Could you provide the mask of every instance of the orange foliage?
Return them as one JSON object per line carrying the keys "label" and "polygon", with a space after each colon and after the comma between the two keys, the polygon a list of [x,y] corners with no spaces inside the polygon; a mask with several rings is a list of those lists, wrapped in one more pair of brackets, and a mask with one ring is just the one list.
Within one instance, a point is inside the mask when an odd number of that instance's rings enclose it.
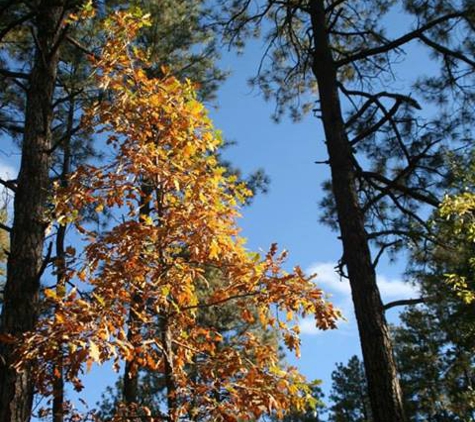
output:
{"label": "orange foliage", "polygon": [[[146,19],[138,20],[125,11],[108,18],[106,25],[107,38],[101,57],[94,62],[96,83],[107,93],[106,99],[89,110],[84,122],[106,137],[113,151],[108,164],[98,166],[83,166],[71,175],[67,189],[57,188],[55,216],[60,224],[73,223],[88,243],[81,255],[69,247],[68,282],[89,287],[80,295],[75,287],[64,297],[58,297],[53,289],[44,292],[58,310],[54,318],[44,318],[38,330],[26,339],[22,358],[36,361],[39,386],[47,393],[51,381],[48,367],[56,358],[58,345],[63,344],[67,351],[62,358],[67,378],[80,388],[79,373],[93,364],[113,360],[117,367],[122,360],[133,360],[138,367],[162,372],[169,368],[174,387],[173,398],[177,405],[170,417],[172,421],[190,412],[205,420],[220,421],[257,420],[261,414],[272,412],[283,415],[289,408],[303,408],[310,397],[303,378],[294,368],[282,368],[276,347],[260,343],[250,332],[238,334],[224,345],[219,331],[197,324],[197,309],[232,303],[243,320],[252,319],[248,307],[256,308],[259,322],[264,327],[274,327],[280,332],[287,347],[299,353],[297,316],[313,315],[317,326],[322,329],[334,328],[339,314],[310,279],[297,267],[290,275],[281,269],[286,254],[278,254],[275,244],[264,258],[246,250],[236,225],[239,205],[251,192],[219,165],[215,153],[221,142],[190,82],[182,83],[166,73],[162,79],[147,77],[147,54],[134,47],[133,41]],[[98,215],[107,211],[116,217],[117,224],[105,233],[94,232],[81,218],[82,211],[93,208]],[[204,299],[197,295],[197,284],[207,285],[205,268],[218,268],[223,282],[212,286]],[[140,322],[139,339],[127,339],[127,318],[130,308]],[[199,368],[199,376],[190,379],[187,369],[192,363]],[[147,217],[140,211],[146,202],[152,209]]]}

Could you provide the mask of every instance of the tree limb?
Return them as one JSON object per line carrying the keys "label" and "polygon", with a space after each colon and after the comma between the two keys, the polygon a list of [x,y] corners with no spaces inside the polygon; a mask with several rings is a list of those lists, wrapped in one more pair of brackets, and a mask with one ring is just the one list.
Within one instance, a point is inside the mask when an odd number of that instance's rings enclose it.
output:
{"label": "tree limb", "polygon": [[335,62],[336,68],[341,67],[356,61],[366,59],[372,56],[389,52],[396,49],[409,42],[420,37],[427,31],[437,25],[452,19],[460,18],[464,16],[464,12],[454,12],[438,18],[425,24],[419,28],[404,35],[386,44],[376,47],[367,49],[348,57]]}
{"label": "tree limb", "polygon": [[14,181],[10,180],[4,180],[0,178],[0,184],[11,190],[11,191],[16,192],[17,189],[15,184]]}
{"label": "tree limb", "polygon": [[95,59],[99,59],[99,58],[96,54],[89,50],[82,44],[74,38],[69,35],[65,35],[65,39],[71,44],[77,48],[85,54],[94,58]]}
{"label": "tree limb", "polygon": [[353,146],[362,140],[378,131],[383,125],[392,119],[399,109],[401,104],[401,100],[396,100],[396,101],[392,108],[377,122],[372,126],[363,131],[350,141],[350,144]]}
{"label": "tree limb", "polygon": [[403,240],[399,239],[392,242],[384,244],[381,246],[379,251],[372,264],[373,268],[376,269],[377,265],[378,265],[381,258],[386,250],[387,249],[394,246],[398,245]]}
{"label": "tree limb", "polygon": [[16,78],[20,79],[27,80],[29,79],[29,75],[24,73],[15,71],[11,71],[7,69],[0,69],[0,75],[4,76],[8,78]]}
{"label": "tree limb", "polygon": [[11,227],[8,226],[0,222],[0,229],[1,229],[8,232],[9,233],[11,233],[12,230]]}
{"label": "tree limb", "polygon": [[423,194],[418,192],[411,188],[400,184],[393,180],[389,179],[382,175],[376,172],[366,171],[362,171],[361,175],[366,178],[371,178],[386,185],[387,186],[404,194],[408,196],[432,206],[437,207],[439,206],[439,201],[435,199]]}
{"label": "tree limb", "polygon": [[392,308],[400,306],[415,305],[423,303],[426,303],[429,298],[427,297],[419,297],[421,298],[405,299],[389,302],[383,305],[383,310],[386,311]]}
{"label": "tree limb", "polygon": [[423,35],[420,35],[419,38],[422,42],[445,56],[449,56],[464,62],[469,65],[475,68],[475,61],[469,58],[463,54],[458,51],[451,50],[443,45],[437,43]]}

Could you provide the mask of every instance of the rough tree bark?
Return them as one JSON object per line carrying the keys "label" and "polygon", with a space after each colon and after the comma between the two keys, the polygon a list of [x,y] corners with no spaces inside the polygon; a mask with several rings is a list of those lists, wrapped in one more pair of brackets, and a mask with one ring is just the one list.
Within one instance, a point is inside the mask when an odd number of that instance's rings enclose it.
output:
{"label": "rough tree bark", "polygon": [[[5,337],[19,338],[26,332],[34,328],[38,314],[38,300],[41,274],[43,267],[43,253],[45,238],[45,232],[48,222],[46,204],[48,196],[51,140],[52,103],[59,57],[58,45],[62,31],[62,23],[64,8],[62,3],[55,0],[43,0],[38,3],[35,21],[35,57],[30,75],[26,101],[25,125],[22,149],[22,158],[14,203],[14,218],[11,236],[10,254],[7,265],[7,279],[0,325],[0,333]],[[31,368],[27,367],[18,373],[12,366],[15,359],[13,343],[3,341],[0,345],[0,422],[25,422],[30,420],[33,395],[33,387],[30,376]]]}
{"label": "rough tree bark", "polygon": [[336,70],[329,43],[325,15],[325,5],[323,0],[311,0],[309,12],[311,16],[315,48],[312,69],[318,83],[322,116],[331,171],[332,186],[343,246],[344,262],[347,268],[363,354],[373,416],[376,422],[402,422],[406,420],[391,342],[369,249],[368,237],[364,225],[364,217],[357,195],[353,153],[345,128],[338,91]]}

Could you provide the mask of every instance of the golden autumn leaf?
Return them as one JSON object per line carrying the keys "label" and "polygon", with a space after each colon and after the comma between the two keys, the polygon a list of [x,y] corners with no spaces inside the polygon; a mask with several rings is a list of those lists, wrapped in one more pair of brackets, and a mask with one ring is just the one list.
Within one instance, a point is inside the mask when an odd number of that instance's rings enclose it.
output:
{"label": "golden autumn leaf", "polygon": [[91,340],[89,342],[89,355],[93,362],[101,362],[100,353],[100,351],[97,345]]}

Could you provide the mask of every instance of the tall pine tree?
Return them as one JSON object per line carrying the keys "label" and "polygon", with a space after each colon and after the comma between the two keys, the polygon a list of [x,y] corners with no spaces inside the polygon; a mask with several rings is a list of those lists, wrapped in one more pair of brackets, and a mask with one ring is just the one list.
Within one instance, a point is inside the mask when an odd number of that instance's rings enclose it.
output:
{"label": "tall pine tree", "polygon": [[[373,416],[377,422],[400,422],[406,419],[389,332],[377,283],[375,268],[382,253],[423,237],[430,237],[430,226],[416,213],[419,208],[438,206],[437,184],[445,177],[443,166],[444,151],[450,140],[459,138],[468,117],[459,106],[473,103],[473,84],[467,84],[474,72],[473,48],[473,8],[469,2],[429,1],[406,1],[401,4],[407,19],[413,19],[398,36],[388,36],[384,25],[396,2],[391,0],[349,1],[302,0],[248,2],[242,1],[221,2],[229,17],[224,30],[231,43],[241,44],[248,32],[264,27],[268,48],[255,81],[263,90],[265,95],[276,98],[279,116],[289,105],[292,116],[299,117],[307,109],[313,109],[322,120],[331,174],[330,191],[325,219],[339,230],[343,247],[343,255],[340,263],[341,273],[349,279],[359,332]],[[415,87],[407,86],[404,93],[396,82],[397,64],[402,58],[402,51],[412,43],[418,43],[442,65],[436,78],[419,80],[418,99],[414,95]],[[435,101],[440,108],[435,118],[431,119],[419,112],[426,101]],[[374,256],[371,251],[370,244],[378,248]]]}

